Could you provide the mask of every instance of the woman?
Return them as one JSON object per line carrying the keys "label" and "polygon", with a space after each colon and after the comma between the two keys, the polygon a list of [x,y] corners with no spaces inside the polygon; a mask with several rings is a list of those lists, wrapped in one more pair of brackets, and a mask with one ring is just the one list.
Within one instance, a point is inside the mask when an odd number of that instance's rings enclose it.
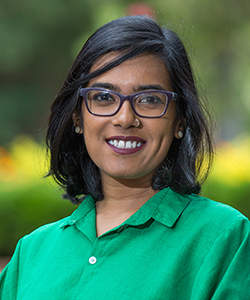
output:
{"label": "woman", "polygon": [[146,17],[137,16],[118,19],[103,26],[90,37],[77,57],[67,78],[52,107],[47,137],[47,141],[51,154],[51,166],[50,173],[66,191],[64,197],[81,204],[70,217],[42,227],[20,240],[11,261],[1,275],[1,299],[183,299],[201,300],[210,299],[250,299],[250,225],[248,219],[234,209],[199,196],[200,186],[208,171],[204,166],[204,154],[211,161],[213,152],[210,134],[205,116],[199,101],[187,55],[179,38],[171,31],[161,28],[152,20]]}

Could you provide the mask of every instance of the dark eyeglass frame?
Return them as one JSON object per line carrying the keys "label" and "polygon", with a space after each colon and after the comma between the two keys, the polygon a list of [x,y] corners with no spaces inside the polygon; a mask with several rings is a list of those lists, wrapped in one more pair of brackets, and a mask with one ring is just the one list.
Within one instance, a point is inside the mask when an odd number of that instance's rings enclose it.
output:
{"label": "dark eyeglass frame", "polygon": [[[83,97],[87,108],[90,114],[97,116],[105,117],[112,116],[118,113],[118,112],[122,106],[123,102],[126,100],[128,100],[134,113],[138,116],[145,118],[158,118],[164,115],[167,110],[168,107],[171,100],[178,100],[179,96],[176,93],[168,91],[162,90],[147,90],[139,92],[129,95],[123,95],[112,90],[101,88],[88,87],[86,88],[81,88],[80,91],[80,96]],[[141,115],[135,111],[133,104],[133,100],[135,96],[142,94],[148,93],[148,92],[165,94],[167,96],[167,100],[165,108],[161,115],[157,116],[147,116]],[[89,108],[87,100],[87,93],[92,90],[96,90],[108,92],[115,94],[120,98],[120,103],[117,109],[114,113],[110,114],[104,114],[106,115],[93,113]]]}

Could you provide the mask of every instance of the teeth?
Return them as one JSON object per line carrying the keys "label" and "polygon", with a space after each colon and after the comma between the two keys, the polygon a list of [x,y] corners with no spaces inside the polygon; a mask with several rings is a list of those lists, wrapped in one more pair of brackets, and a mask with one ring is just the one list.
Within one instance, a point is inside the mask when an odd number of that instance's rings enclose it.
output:
{"label": "teeth", "polygon": [[125,142],[123,141],[119,141],[118,146],[118,148],[122,149],[125,148]]}
{"label": "teeth", "polygon": [[133,141],[113,140],[109,140],[108,143],[120,149],[133,149],[137,147],[139,147],[143,144],[140,142]]}
{"label": "teeth", "polygon": [[127,140],[125,148],[128,149],[130,149],[132,144],[130,143],[132,142],[128,141]]}

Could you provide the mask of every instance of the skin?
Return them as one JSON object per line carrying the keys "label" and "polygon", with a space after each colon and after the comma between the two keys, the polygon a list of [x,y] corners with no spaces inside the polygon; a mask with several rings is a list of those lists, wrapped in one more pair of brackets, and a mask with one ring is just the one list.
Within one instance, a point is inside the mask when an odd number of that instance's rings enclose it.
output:
{"label": "skin", "polygon": [[[82,106],[83,127],[81,130],[84,134],[87,150],[94,163],[99,167],[101,175],[104,197],[104,201],[98,201],[96,205],[97,220],[96,224],[97,232],[97,236],[120,224],[136,211],[152,196],[156,193],[151,187],[151,183],[152,177],[157,167],[162,163],[168,152],[174,137],[178,138],[178,131],[183,129],[180,118],[176,117],[175,101],[171,100],[167,111],[161,118],[143,118],[135,115],[130,105],[129,101],[125,101],[120,110],[116,115],[108,117],[95,116],[89,113],[86,108],[84,102]],[[88,87],[98,86],[99,87],[109,88],[124,95],[129,95],[142,90],[147,86],[152,86],[158,89],[173,91],[169,83],[169,78],[167,70],[162,60],[156,56],[151,54],[144,54],[124,62],[118,66],[99,76],[94,78],[89,82]],[[116,137],[132,140],[139,139],[143,141],[143,145],[135,152],[118,150],[110,146],[107,141]],[[91,72],[99,68],[106,63],[115,58],[119,54],[110,52],[96,61],[92,67]],[[80,126],[80,119],[74,116],[74,121],[76,125]],[[135,127],[137,123],[135,119],[140,120],[140,125]]]}

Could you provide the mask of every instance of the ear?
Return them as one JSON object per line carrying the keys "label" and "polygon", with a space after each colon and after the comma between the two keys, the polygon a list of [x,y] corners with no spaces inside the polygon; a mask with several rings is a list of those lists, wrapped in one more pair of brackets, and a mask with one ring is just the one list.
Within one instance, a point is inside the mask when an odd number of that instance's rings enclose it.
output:
{"label": "ear", "polygon": [[175,138],[180,139],[182,139],[184,135],[185,127],[182,121],[180,120],[177,124],[176,128],[175,129]]}
{"label": "ear", "polygon": [[80,120],[80,116],[78,114],[74,113],[72,114],[72,118],[74,125],[76,133],[81,134],[83,133],[83,131]]}

